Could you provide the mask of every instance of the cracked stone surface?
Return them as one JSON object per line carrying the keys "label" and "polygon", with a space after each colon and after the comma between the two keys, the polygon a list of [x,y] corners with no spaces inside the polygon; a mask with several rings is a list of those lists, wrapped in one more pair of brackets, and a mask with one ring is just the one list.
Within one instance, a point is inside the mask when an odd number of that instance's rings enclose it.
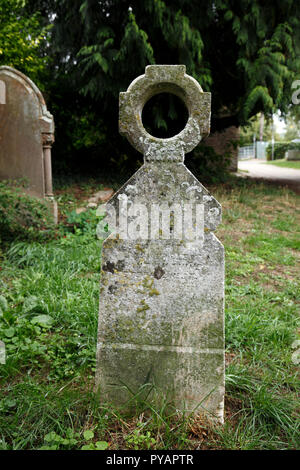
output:
{"label": "cracked stone surface", "polygon": [[[100,388],[101,402],[112,402],[116,405],[125,403],[131,396],[129,389],[135,394],[148,384],[153,384],[170,399],[178,410],[198,413],[203,411],[218,422],[223,422],[224,394],[224,251],[223,246],[213,233],[221,221],[221,206],[215,199],[184,165],[184,154],[192,150],[209,131],[210,119],[210,94],[203,92],[199,84],[191,77],[186,75],[184,66],[147,66],[145,74],[133,81],[126,92],[120,94],[120,131],[144,156],[144,164],[120,190],[106,203],[108,227],[113,209],[118,210],[120,201],[130,206],[134,204],[143,204],[150,215],[153,205],[172,207],[190,204],[203,206],[203,235],[195,240],[168,238],[155,238],[141,233],[134,239],[122,239],[119,233],[111,234],[103,241],[97,355],[96,385]],[[147,133],[142,124],[141,117],[143,106],[154,95],[162,92],[175,93],[183,100],[189,110],[189,119],[184,129],[176,136],[166,139],[155,138]],[[136,219],[131,215],[127,219],[134,224]],[[139,233],[138,223],[134,228]]]}

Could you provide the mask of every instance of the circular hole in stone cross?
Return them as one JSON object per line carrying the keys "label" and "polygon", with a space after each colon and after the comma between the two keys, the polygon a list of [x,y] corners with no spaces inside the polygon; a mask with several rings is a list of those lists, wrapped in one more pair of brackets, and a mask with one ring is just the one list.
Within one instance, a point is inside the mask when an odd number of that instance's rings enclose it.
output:
{"label": "circular hole in stone cross", "polygon": [[180,133],[184,129],[189,117],[189,113],[183,101],[177,96],[171,93],[163,92],[164,93],[159,93],[150,98],[148,102],[145,105],[142,112],[142,120],[144,127],[149,134],[155,137],[162,138],[170,138]]}

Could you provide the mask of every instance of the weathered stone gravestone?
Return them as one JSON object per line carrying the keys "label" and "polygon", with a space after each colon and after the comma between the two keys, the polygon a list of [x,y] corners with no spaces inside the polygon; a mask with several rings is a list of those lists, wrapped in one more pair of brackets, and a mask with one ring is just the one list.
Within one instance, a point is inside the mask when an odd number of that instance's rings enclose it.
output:
{"label": "weathered stone gravestone", "polygon": [[[117,405],[125,402],[149,384],[153,384],[173,402],[177,409],[197,413],[203,411],[218,421],[223,422],[224,381],[224,248],[213,232],[221,221],[221,207],[184,165],[184,154],[192,150],[209,131],[210,121],[210,93],[204,93],[196,80],[185,74],[185,66],[157,65],[146,67],[146,73],[133,81],[125,93],[120,93],[119,129],[135,148],[144,154],[144,164],[126,184],[118,191],[106,205],[107,215],[98,227],[100,235],[104,238],[106,222],[112,233],[103,241],[96,381],[103,402],[112,402]],[[185,127],[177,136],[165,139],[156,138],[147,133],[142,123],[141,116],[144,105],[154,95],[162,92],[173,93],[185,103],[190,116]]]}
{"label": "weathered stone gravestone", "polygon": [[56,205],[53,198],[51,160],[51,147],[54,141],[54,121],[52,116],[47,110],[43,96],[34,83],[22,73],[8,66],[0,66],[0,179],[12,179],[25,178],[28,183],[28,193],[41,198],[46,198],[52,207],[56,219]]}

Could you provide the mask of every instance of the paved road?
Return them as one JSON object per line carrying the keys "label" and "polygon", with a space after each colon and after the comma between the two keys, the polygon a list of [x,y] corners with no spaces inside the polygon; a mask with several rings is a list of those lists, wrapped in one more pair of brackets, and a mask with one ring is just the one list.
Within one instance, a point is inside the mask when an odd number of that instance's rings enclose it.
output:
{"label": "paved road", "polygon": [[300,170],[296,169],[284,168],[269,164],[256,159],[240,161],[239,160],[238,167],[239,170],[245,170],[240,173],[241,177],[242,176],[260,179],[263,179],[267,181],[276,182],[280,185],[287,185],[296,192],[300,195]]}

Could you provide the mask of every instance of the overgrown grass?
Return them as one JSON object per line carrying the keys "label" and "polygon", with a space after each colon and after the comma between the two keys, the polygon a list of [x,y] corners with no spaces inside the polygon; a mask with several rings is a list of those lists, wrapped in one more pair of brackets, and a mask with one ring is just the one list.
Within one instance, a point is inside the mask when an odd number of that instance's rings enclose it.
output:
{"label": "overgrown grass", "polygon": [[[110,406],[100,406],[93,388],[95,361],[100,259],[100,243],[95,236],[96,219],[91,210],[85,219],[72,216],[71,220],[77,222],[73,231],[62,228],[58,239],[42,242],[14,242],[2,253],[0,279],[0,338],[6,343],[7,361],[5,365],[0,364],[0,449],[37,449],[42,447],[57,449],[104,448],[107,442],[110,449],[222,449],[295,449],[299,447],[299,367],[293,346],[297,337],[299,298],[299,197],[287,190],[241,180],[233,180],[225,185],[209,188],[223,206],[223,223],[216,233],[226,247],[226,417],[224,426],[211,426],[201,417],[180,416],[162,399],[160,407],[153,408],[150,403],[140,400],[136,417],[132,418]],[[72,204],[68,187],[61,191],[61,208],[65,214],[75,205],[74,186],[72,186]]]}

